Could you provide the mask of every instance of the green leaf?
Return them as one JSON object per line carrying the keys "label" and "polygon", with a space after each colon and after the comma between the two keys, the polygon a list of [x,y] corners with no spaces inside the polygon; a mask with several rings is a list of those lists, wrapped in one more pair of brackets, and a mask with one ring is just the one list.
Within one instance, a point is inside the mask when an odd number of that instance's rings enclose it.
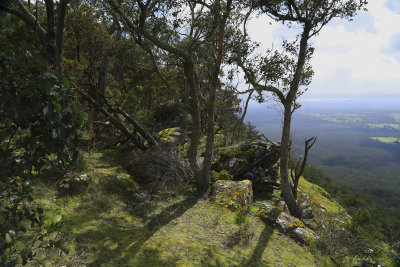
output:
{"label": "green leaf", "polygon": [[65,77],[63,77],[61,81],[62,83],[65,87],[69,87],[70,85],[70,81]]}
{"label": "green leaf", "polygon": [[69,250],[67,248],[63,247],[61,247],[60,250],[61,251],[67,255],[69,254]]}
{"label": "green leaf", "polygon": [[6,243],[11,243],[12,241],[12,240],[9,234],[7,232],[5,235]]}
{"label": "green leaf", "polygon": [[56,105],[57,112],[60,112],[61,110],[61,106],[58,102]]}
{"label": "green leaf", "polygon": [[7,264],[7,266],[14,267],[18,265],[18,264],[22,264],[22,260],[21,258],[17,258]]}
{"label": "green leaf", "polygon": [[62,220],[62,216],[61,215],[57,215],[53,218],[53,222],[57,223],[61,221]]}
{"label": "green leaf", "polygon": [[88,119],[88,114],[84,112],[84,113],[81,114],[81,115],[85,121],[86,120]]}

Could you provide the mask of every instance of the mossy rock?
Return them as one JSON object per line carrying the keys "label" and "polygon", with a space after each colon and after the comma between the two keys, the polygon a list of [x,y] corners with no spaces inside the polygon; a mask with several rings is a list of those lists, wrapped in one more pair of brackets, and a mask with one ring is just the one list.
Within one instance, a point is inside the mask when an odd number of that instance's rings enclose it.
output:
{"label": "mossy rock", "polygon": [[304,225],[301,221],[285,212],[281,212],[278,216],[276,220],[276,224],[278,228],[280,231],[285,233],[299,227],[304,227]]}
{"label": "mossy rock", "polygon": [[159,132],[160,141],[164,143],[176,143],[181,135],[179,126],[174,128],[170,128],[164,129]]}
{"label": "mossy rock", "polygon": [[258,142],[245,143],[237,144],[233,146],[222,147],[217,149],[217,154],[212,165],[212,170],[219,172],[225,170],[237,181],[245,179],[251,180],[255,189],[264,188],[265,181],[268,177],[272,181],[271,186],[276,185],[275,182],[278,176],[277,172],[278,168],[279,152],[279,144],[275,143],[258,141]]}
{"label": "mossy rock", "polygon": [[303,228],[299,227],[290,232],[291,237],[295,240],[303,244],[305,244],[309,245],[312,243],[316,242],[319,238],[313,231],[308,228]]}
{"label": "mossy rock", "polygon": [[257,212],[257,216],[263,219],[266,219],[275,222],[275,221],[280,213],[281,212],[279,208],[271,203],[267,202],[264,202],[260,207],[259,211]]}
{"label": "mossy rock", "polygon": [[219,180],[212,186],[211,199],[214,202],[222,205],[234,210],[238,210],[248,213],[250,210],[253,198],[252,184],[250,180],[237,181]]}

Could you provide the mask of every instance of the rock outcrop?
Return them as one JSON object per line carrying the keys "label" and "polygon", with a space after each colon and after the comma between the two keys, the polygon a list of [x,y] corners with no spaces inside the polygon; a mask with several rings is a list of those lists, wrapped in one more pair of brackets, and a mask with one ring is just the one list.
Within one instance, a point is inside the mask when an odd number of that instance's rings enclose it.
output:
{"label": "rock outcrop", "polygon": [[239,210],[245,212],[249,212],[251,204],[253,199],[252,182],[248,180],[238,181],[220,180],[215,182],[211,189],[211,193],[210,198],[214,202],[235,210]]}
{"label": "rock outcrop", "polygon": [[[284,202],[277,199],[273,199],[262,204],[257,214],[260,218],[269,220],[269,221],[273,222],[280,231],[290,236],[297,241],[303,244],[309,244],[314,242],[319,238],[310,228],[316,229],[316,224],[314,220],[310,219],[305,219],[301,221],[287,213],[287,208]],[[306,209],[310,209],[309,207]]]}
{"label": "rock outcrop", "polygon": [[218,149],[218,153],[212,165],[212,170],[219,172],[226,170],[231,176],[232,174],[234,180],[241,180],[246,179],[251,180],[255,191],[262,191],[281,186],[277,180],[279,163],[279,144],[274,142],[268,142],[259,141],[255,142],[238,144],[230,147],[223,147]]}

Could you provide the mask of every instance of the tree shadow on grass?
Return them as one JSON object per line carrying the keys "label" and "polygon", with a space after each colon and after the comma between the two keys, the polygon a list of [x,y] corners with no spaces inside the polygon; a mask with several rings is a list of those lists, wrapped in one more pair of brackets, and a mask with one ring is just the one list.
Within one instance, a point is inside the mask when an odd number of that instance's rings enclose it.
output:
{"label": "tree shadow on grass", "polygon": [[262,266],[261,262],[263,253],[266,247],[273,232],[274,228],[266,223],[265,227],[261,233],[256,246],[253,252],[253,253],[244,266]]}
{"label": "tree shadow on grass", "polygon": [[[82,222],[82,217],[86,215],[78,212],[80,218],[75,218],[80,220],[82,225],[89,225],[87,228],[74,235],[77,250],[83,254],[89,253],[94,259],[89,261],[89,266],[118,266],[129,265],[134,258],[136,266],[175,266],[178,260],[175,256],[170,256],[166,259],[160,257],[161,251],[156,247],[145,248],[138,257],[139,252],[147,240],[151,239],[154,234],[173,220],[179,217],[196,204],[198,199],[193,197],[188,197],[167,207],[159,213],[144,219],[145,225],[141,226],[130,221],[123,217],[113,217],[106,219],[97,220],[97,224],[91,226],[90,224],[93,219],[93,215],[88,216],[86,222]],[[74,220],[74,218],[69,218],[70,220]]]}

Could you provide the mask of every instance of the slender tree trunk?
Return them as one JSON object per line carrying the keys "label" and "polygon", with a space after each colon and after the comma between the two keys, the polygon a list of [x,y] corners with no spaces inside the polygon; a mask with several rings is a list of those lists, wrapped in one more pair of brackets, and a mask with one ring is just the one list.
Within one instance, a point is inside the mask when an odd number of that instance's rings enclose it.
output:
{"label": "slender tree trunk", "polygon": [[200,175],[199,167],[197,161],[197,155],[199,143],[201,135],[201,121],[200,114],[199,97],[198,95],[199,93],[194,80],[194,67],[192,62],[185,62],[185,75],[188,80],[190,91],[191,98],[190,101],[191,107],[190,112],[192,116],[193,124],[190,139],[191,137],[190,145],[188,149],[188,155],[189,163],[197,181],[199,181]]}
{"label": "slender tree trunk", "polygon": [[281,151],[280,160],[280,169],[281,183],[282,193],[286,204],[287,204],[290,214],[296,217],[301,218],[301,210],[292,191],[289,179],[289,168],[288,168],[290,148],[290,136],[292,112],[292,106],[296,98],[304,66],[306,61],[307,51],[307,43],[309,38],[310,26],[305,24],[300,42],[300,46],[298,59],[296,69],[290,86],[290,90],[284,102],[283,101],[284,109],[284,121],[282,133],[281,144],[280,153]]}
{"label": "slender tree trunk", "polygon": [[206,192],[209,186],[210,180],[211,167],[214,145],[214,138],[215,134],[214,127],[215,108],[216,92],[218,84],[218,78],[222,61],[223,51],[224,36],[226,24],[226,21],[230,13],[232,0],[228,0],[225,12],[219,24],[218,35],[217,50],[217,57],[213,69],[209,92],[209,98],[207,108],[207,131],[206,150],[204,156],[204,160],[201,180],[199,184],[199,187],[202,192]]}
{"label": "slender tree trunk", "polygon": [[55,52],[55,67],[57,71],[58,71],[61,75],[63,71],[62,64],[62,59],[63,41],[64,29],[66,12],[67,6],[70,1],[71,0],[61,0],[59,4],[58,11],[58,17],[56,33],[55,38],[56,51]]}
{"label": "slender tree trunk", "polygon": [[183,97],[182,101],[184,106],[183,111],[182,119],[180,129],[181,127],[181,142],[183,145],[187,136],[188,124],[188,109],[187,109],[189,102],[189,85],[187,80],[186,78],[184,88]]}
{"label": "slender tree trunk", "polygon": [[291,108],[291,103],[285,103],[284,108],[284,120],[281,140],[280,155],[280,165],[281,187],[282,193],[286,204],[287,204],[290,214],[296,217],[301,218],[301,210],[292,192],[292,191],[289,179],[289,169],[288,165],[289,159],[289,145],[290,141],[291,119],[292,115]]}

